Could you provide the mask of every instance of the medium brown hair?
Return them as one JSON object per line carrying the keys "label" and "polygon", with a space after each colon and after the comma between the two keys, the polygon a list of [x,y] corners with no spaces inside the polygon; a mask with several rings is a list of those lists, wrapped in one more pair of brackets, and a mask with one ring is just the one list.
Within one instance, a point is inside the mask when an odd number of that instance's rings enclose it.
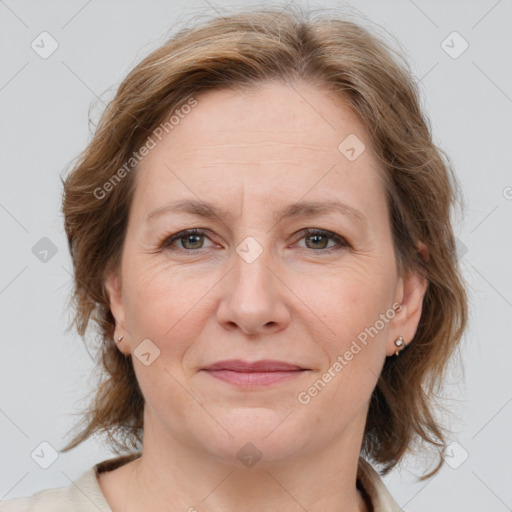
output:
{"label": "medium brown hair", "polygon": [[[125,357],[112,341],[115,326],[105,286],[107,274],[118,271],[134,185],[133,175],[138,167],[130,159],[149,139],[155,129],[182,106],[207,90],[256,87],[270,80],[282,80],[292,85],[301,81],[328,89],[348,105],[364,124],[384,174],[397,266],[401,275],[415,271],[428,280],[421,318],[414,339],[400,357],[388,357],[371,399],[364,436],[363,453],[388,471],[397,464],[416,439],[443,449],[446,435],[435,416],[433,399],[442,381],[447,365],[461,338],[467,322],[467,297],[459,269],[450,215],[460,196],[449,158],[433,141],[428,120],[421,111],[419,89],[406,61],[382,37],[346,17],[319,10],[306,12],[298,7],[285,9],[261,8],[209,19],[192,28],[181,30],[148,56],[130,72],[103,113],[92,140],[74,164],[64,183],[63,212],[74,271],[73,303],[75,308],[74,324],[82,337],[90,324],[97,326],[99,386],[79,425],[81,430],[63,450],[70,450],[94,434],[103,432],[116,453],[142,447],[144,400],[133,369],[131,356]],[[430,252],[427,262],[417,252],[417,241],[422,241]],[[441,457],[437,466],[426,478],[440,469]]]}

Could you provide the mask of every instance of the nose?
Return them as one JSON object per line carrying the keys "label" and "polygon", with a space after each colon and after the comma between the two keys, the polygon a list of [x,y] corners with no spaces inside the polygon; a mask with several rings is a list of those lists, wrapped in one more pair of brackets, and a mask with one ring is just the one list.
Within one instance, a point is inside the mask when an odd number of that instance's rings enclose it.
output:
{"label": "nose", "polygon": [[286,303],[286,293],[288,289],[280,276],[272,268],[272,263],[268,251],[264,250],[254,261],[248,260],[237,254],[234,259],[234,266],[223,281],[222,297],[217,312],[217,319],[222,326],[229,330],[239,329],[244,333],[250,335],[269,334],[274,333],[286,328],[290,321],[290,313]]}

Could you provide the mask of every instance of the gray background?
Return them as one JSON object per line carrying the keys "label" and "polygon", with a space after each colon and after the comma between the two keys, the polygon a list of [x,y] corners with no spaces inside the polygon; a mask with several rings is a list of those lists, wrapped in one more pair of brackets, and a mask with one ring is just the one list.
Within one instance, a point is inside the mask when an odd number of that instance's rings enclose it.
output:
{"label": "gray background", "polygon": [[[109,100],[128,71],[148,52],[160,45],[173,28],[185,26],[190,16],[255,4],[251,2],[164,1],[150,0],[139,2],[84,0],[38,2],[0,0],[0,118],[1,164],[0,213],[2,252],[0,271],[1,350],[0,365],[0,500],[26,495],[46,487],[65,486],[93,464],[112,455],[94,438],[68,454],[63,454],[47,469],[42,469],[30,456],[44,441],[57,448],[62,447],[64,436],[78,418],[74,415],[94,383],[90,358],[77,334],[65,331],[70,317],[65,305],[70,289],[70,261],[60,215],[61,175],[90,139],[88,115],[96,122],[104,102]],[[421,86],[424,105],[430,117],[436,142],[450,154],[468,204],[463,218],[455,219],[461,261],[471,294],[471,320],[458,363],[452,368],[445,391],[452,445],[441,472],[429,481],[417,483],[413,475],[420,471],[417,458],[406,459],[403,465],[384,479],[399,504],[408,512],[444,511],[512,511],[511,452],[512,389],[510,375],[512,348],[509,323],[512,316],[512,274],[510,268],[512,205],[511,139],[512,91],[512,0],[462,1],[391,0],[382,1],[300,3],[312,7],[340,7],[388,30],[403,48]],[[43,30],[49,32],[59,46],[51,56],[43,60],[30,46]],[[448,36],[456,30],[470,47],[455,59],[445,51],[447,43],[453,52],[459,52],[464,41]],[[57,252],[41,253],[48,241],[39,242],[44,236],[51,240]]]}

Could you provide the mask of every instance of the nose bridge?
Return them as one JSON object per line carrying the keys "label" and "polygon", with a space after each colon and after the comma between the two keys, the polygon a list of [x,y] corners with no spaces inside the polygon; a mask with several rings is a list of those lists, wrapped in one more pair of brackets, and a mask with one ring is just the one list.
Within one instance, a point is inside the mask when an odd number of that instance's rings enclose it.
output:
{"label": "nose bridge", "polygon": [[246,294],[249,299],[252,296],[255,299],[265,300],[270,301],[273,290],[273,274],[268,267],[272,267],[272,251],[270,247],[270,237],[265,234],[260,234],[254,236],[250,235],[245,237],[236,248],[236,255],[234,259],[234,278],[236,282],[233,292],[238,293],[242,299]]}
{"label": "nose bridge", "polygon": [[220,322],[226,325],[236,325],[246,333],[268,332],[269,329],[276,329],[283,328],[288,322],[289,314],[283,299],[283,294],[277,279],[272,270],[274,253],[270,247],[271,240],[267,233],[262,232],[254,236],[248,235],[237,245],[230,280],[226,283],[218,313]]}

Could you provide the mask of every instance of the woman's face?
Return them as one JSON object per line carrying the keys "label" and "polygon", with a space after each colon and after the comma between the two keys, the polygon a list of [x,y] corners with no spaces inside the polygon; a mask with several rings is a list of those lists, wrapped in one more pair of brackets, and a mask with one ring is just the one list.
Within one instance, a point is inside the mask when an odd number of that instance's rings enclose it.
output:
{"label": "woman's face", "polygon": [[[136,375],[146,402],[145,430],[160,441],[179,442],[228,463],[246,454],[271,462],[350,444],[358,454],[369,401],[386,356],[394,355],[394,339],[401,334],[408,343],[415,334],[426,284],[413,275],[403,280],[397,273],[382,175],[373,156],[371,142],[361,123],[341,101],[312,86],[269,83],[248,92],[212,91],[197,97],[198,104],[156,145],[136,169],[136,189],[130,213],[120,272],[107,280],[112,311],[117,322],[117,335],[125,335],[119,349],[132,356]],[[250,374],[242,367],[224,365],[216,372],[207,368],[226,360],[253,362],[268,360],[291,364],[296,370],[276,372],[277,367]]]}

